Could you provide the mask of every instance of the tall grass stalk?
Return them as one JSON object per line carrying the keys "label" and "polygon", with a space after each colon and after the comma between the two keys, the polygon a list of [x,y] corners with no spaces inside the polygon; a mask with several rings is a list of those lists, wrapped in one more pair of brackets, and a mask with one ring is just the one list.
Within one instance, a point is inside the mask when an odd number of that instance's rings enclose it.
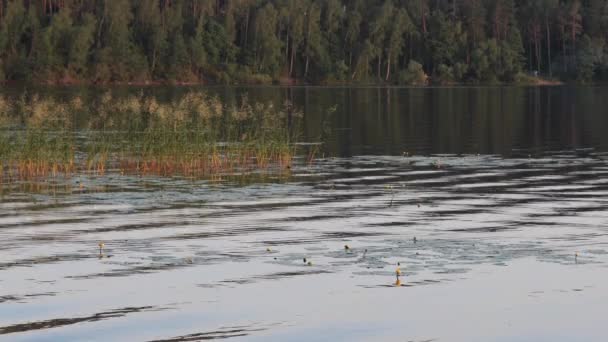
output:
{"label": "tall grass stalk", "polygon": [[[2,177],[10,179],[68,176],[77,172],[103,174],[110,170],[125,173],[199,177],[226,174],[289,170],[297,151],[295,144],[302,115],[287,102],[280,106],[269,103],[250,103],[245,95],[234,105],[227,106],[217,98],[192,91],[173,101],[162,103],[155,98],[140,95],[116,98],[109,92],[87,105],[78,97],[63,101],[26,94],[13,101],[0,96],[0,164]],[[93,118],[85,129],[75,127],[73,118],[85,112]]]}

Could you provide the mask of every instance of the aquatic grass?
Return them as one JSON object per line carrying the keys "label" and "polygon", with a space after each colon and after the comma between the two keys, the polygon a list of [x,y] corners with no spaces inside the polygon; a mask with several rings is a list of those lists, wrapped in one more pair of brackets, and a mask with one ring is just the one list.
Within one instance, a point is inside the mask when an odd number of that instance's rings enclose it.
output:
{"label": "aquatic grass", "polygon": [[[296,143],[302,114],[287,102],[280,106],[269,103],[251,103],[245,95],[236,104],[226,105],[216,97],[194,92],[188,93],[176,100],[164,103],[158,102],[156,98],[139,95],[116,98],[108,91],[87,107],[79,97],[63,102],[50,98],[23,95],[11,103],[5,99],[0,100],[1,127],[0,142],[0,159],[4,176],[22,179],[66,175],[76,172],[103,174],[109,170],[132,174],[199,177],[254,172],[282,172],[291,168],[294,156],[299,152]],[[73,113],[90,112],[94,117],[86,130],[76,130],[73,126]]]}
{"label": "aquatic grass", "polygon": [[60,174],[68,174],[74,171],[75,166],[74,161],[74,143],[70,135],[63,134],[62,132],[47,132],[34,129],[29,130],[13,132],[3,134],[0,140],[0,160],[2,160],[2,169],[8,172],[9,179],[14,176],[21,178],[43,177],[50,176],[54,177]]}

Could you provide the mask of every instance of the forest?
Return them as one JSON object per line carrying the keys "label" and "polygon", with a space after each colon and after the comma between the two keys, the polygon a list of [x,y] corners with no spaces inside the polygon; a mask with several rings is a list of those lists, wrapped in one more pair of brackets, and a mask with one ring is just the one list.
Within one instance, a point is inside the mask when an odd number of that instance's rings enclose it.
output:
{"label": "forest", "polygon": [[96,0],[0,0],[0,82],[28,82],[39,84],[98,84],[113,83],[136,84],[388,84],[392,85],[525,83],[539,80],[587,83],[608,81],[608,0]]}

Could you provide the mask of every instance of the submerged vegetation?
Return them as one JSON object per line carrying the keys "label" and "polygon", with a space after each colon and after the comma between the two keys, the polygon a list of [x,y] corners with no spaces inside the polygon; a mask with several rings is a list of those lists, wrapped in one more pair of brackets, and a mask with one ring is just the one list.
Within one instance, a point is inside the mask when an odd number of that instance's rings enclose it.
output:
{"label": "submerged vegetation", "polygon": [[[0,161],[2,170],[0,177],[19,179],[65,175],[81,172],[103,174],[109,170],[127,174],[180,175],[194,177],[267,171],[282,172],[290,169],[296,152],[296,145],[302,113],[293,107],[288,101],[279,106],[269,103],[250,103],[246,94],[233,105],[227,105],[216,97],[197,92],[190,92],[173,101],[161,102],[153,96],[136,95],[117,97],[108,92],[86,105],[79,96],[63,101],[52,98],[25,94],[15,100],[0,96]],[[76,129],[73,119],[85,113],[93,117],[85,129]]]}

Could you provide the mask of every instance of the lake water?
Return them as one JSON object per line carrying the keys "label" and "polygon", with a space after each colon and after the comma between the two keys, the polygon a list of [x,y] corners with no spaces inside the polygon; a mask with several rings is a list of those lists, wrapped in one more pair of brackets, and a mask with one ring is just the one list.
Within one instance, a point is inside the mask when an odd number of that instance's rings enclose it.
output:
{"label": "lake water", "polygon": [[[5,184],[0,199],[0,341],[113,341],[191,341],[228,338],[257,341],[325,341],[332,340],[377,341],[605,341],[605,315],[608,299],[608,87],[484,88],[202,88],[230,102],[245,92],[251,100],[282,102],[288,99],[305,113],[300,142],[324,142],[322,152],[313,163],[295,162],[290,175],[245,182],[115,174],[74,176],[52,187],[28,182]],[[80,91],[93,98],[102,89],[62,90],[45,90],[61,98]],[[180,95],[185,89],[145,88],[162,99]],[[96,118],[84,116],[75,119],[78,129]],[[105,242],[104,256],[99,258],[98,242]],[[402,274],[396,285],[397,266]],[[136,93],[140,89],[117,90]]]}

